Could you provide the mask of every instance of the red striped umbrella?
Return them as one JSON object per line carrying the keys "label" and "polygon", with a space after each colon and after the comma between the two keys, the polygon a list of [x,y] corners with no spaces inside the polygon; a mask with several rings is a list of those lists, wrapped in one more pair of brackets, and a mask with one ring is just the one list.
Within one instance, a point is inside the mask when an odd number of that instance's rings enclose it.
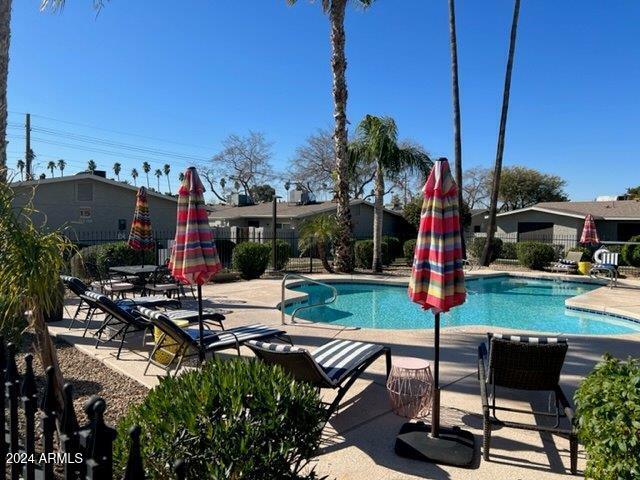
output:
{"label": "red striped umbrella", "polygon": [[136,203],[133,220],[128,241],[128,245],[133,249],[139,251],[152,250],[155,245],[151,227],[146,187],[141,186],[138,190],[136,197]]}
{"label": "red striped umbrella", "polygon": [[209,222],[204,200],[204,187],[194,167],[190,167],[185,171],[183,181],[178,192],[177,223],[175,241],[169,262],[169,268],[173,277],[186,284],[196,284],[198,291],[198,300],[200,339],[200,359],[204,359],[203,340],[202,299],[201,286],[214,276],[222,267],[218,256],[212,231]]}
{"label": "red striped umbrella", "polygon": [[426,309],[432,310],[435,316],[434,389],[432,413],[431,437],[425,434],[419,435],[417,430],[424,427],[417,427],[413,424],[408,424],[401,430],[396,442],[396,451],[401,455],[458,465],[467,465],[473,458],[473,448],[468,448],[469,444],[473,447],[473,435],[458,429],[440,428],[439,421],[440,412],[439,361],[440,314],[464,302],[466,297],[463,266],[462,234],[457,193],[457,186],[452,176],[447,159],[442,158],[436,161],[423,189],[424,197],[411,277],[408,290],[409,298]]}
{"label": "red striped umbrella", "polygon": [[580,243],[584,244],[595,245],[600,243],[593,215],[589,214],[585,217],[585,221],[581,236]]}

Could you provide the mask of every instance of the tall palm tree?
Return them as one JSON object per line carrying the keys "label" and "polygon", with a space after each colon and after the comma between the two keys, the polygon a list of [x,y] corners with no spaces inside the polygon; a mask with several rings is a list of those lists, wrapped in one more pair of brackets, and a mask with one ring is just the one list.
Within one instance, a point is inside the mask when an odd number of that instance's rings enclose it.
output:
{"label": "tall palm tree", "polygon": [[142,166],[143,172],[145,173],[147,182],[147,186],[149,189],[149,173],[151,169],[151,167],[149,163],[145,161]]}
{"label": "tall palm tree", "polygon": [[180,172],[178,178],[181,183],[182,183],[185,177],[183,172]]}
{"label": "tall palm tree", "polygon": [[121,165],[119,162],[115,162],[113,165],[113,169],[114,173],[116,176],[118,181],[120,181],[120,179],[119,175],[121,171]]}
{"label": "tall palm tree", "polygon": [[87,170],[92,173],[97,169],[97,166],[94,160],[89,160],[87,166]]}
{"label": "tall palm tree", "polygon": [[52,179],[54,176],[54,171],[57,167],[57,165],[55,161],[49,161],[47,167],[47,168],[51,173]]}
{"label": "tall palm tree", "polygon": [[135,186],[137,186],[137,179],[139,174],[136,168],[133,168],[131,171],[131,176],[133,180]]}
{"label": "tall palm tree", "polygon": [[6,140],[7,120],[8,113],[7,106],[7,83],[9,63],[10,31],[12,0],[4,0],[0,2],[0,182],[6,182],[7,176],[7,154],[6,150],[7,144]]}
{"label": "tall palm tree", "polygon": [[161,169],[156,169],[154,173],[157,178],[158,192],[159,194],[160,192],[160,178],[163,174],[163,173]]}
{"label": "tall palm tree", "polygon": [[59,159],[57,163],[58,167],[59,171],[60,169],[61,176],[63,176],[64,169],[66,168],[66,161],[63,159]]}
{"label": "tall palm tree", "polygon": [[375,165],[374,210],[373,237],[374,247],[372,269],[376,272],[382,272],[382,241],[385,187],[385,177],[395,176],[407,168],[426,173],[430,170],[432,163],[428,156],[417,148],[412,146],[402,147],[398,145],[397,125],[391,117],[378,117],[367,114],[357,127],[356,136],[350,147],[350,153],[354,161],[360,161]]}
{"label": "tall palm tree", "polygon": [[521,1],[515,0],[511,30],[508,58],[506,69],[501,116],[499,128],[497,150],[493,174],[492,187],[489,210],[489,220],[487,230],[487,235],[482,256],[481,263],[484,266],[488,266],[490,262],[495,234],[496,223],[497,205],[504,149],[507,118],[508,114],[511,81],[514,59],[518,21]]}
{"label": "tall palm tree", "polygon": [[24,160],[20,159],[17,162],[17,168],[19,169],[20,173],[21,181],[25,180],[24,179],[24,174],[25,164]]}
{"label": "tall palm tree", "polygon": [[[454,154],[455,178],[458,188],[458,206],[462,207],[463,197],[462,182],[463,178],[461,132],[461,118],[458,73],[457,39],[456,28],[455,5],[455,0],[448,0],[449,12],[449,22],[450,44],[451,63],[452,85],[453,119],[454,143]],[[463,257],[466,257],[466,248],[463,234],[462,243]]]}
{"label": "tall palm tree", "polygon": [[171,188],[169,176],[171,170],[171,166],[169,164],[165,164],[163,167],[163,171],[165,176],[166,176],[169,192],[171,195]]}
{"label": "tall palm tree", "polygon": [[[332,51],[331,64],[333,77],[334,129],[333,136],[336,167],[337,225],[337,229],[335,245],[335,268],[341,272],[351,272],[353,268],[353,261],[351,252],[352,234],[352,225],[349,201],[348,162],[348,143],[346,110],[348,93],[346,79],[346,70],[347,64],[345,50],[345,36],[344,21],[348,0],[322,0],[321,4],[324,11],[329,17],[331,31],[330,35]],[[360,6],[367,7],[372,4],[374,0],[355,0]],[[294,5],[297,0],[286,0],[290,5]]]}
{"label": "tall palm tree", "polygon": [[316,253],[321,261],[324,269],[329,273],[333,273],[333,269],[328,260],[328,253],[331,245],[335,239],[337,227],[336,217],[334,215],[325,214],[313,216],[299,225],[299,247],[302,252],[306,252],[312,258]]}

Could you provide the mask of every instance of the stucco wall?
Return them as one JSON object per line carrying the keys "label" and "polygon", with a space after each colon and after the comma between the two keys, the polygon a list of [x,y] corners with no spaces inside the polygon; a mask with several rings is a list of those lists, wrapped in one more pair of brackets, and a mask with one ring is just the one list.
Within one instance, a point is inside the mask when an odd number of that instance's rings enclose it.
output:
{"label": "stucco wall", "polygon": [[533,211],[529,211],[498,217],[496,218],[497,229],[496,231],[498,235],[516,235],[518,231],[518,222],[549,222],[554,224],[553,229],[553,235],[556,236],[578,238],[584,223],[584,219],[562,216],[543,212]]}

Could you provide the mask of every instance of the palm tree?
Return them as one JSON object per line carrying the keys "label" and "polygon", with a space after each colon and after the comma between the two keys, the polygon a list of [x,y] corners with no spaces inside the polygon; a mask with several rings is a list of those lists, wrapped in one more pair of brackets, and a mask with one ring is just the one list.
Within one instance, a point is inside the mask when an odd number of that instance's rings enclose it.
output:
{"label": "palm tree", "polygon": [[[337,211],[337,231],[335,245],[335,262],[336,270],[343,272],[351,272],[353,268],[353,261],[351,252],[352,234],[352,225],[349,201],[348,162],[348,147],[346,107],[348,94],[346,79],[346,70],[347,64],[345,50],[345,34],[344,23],[347,0],[322,0],[322,8],[329,16],[331,31],[331,41],[332,53],[331,62],[333,78],[334,124],[333,140],[336,163],[336,194],[338,202]],[[360,6],[367,7],[372,4],[374,0],[355,0]],[[294,5],[297,0],[286,0],[290,5]]]}
{"label": "palm tree", "polygon": [[131,176],[133,180],[135,186],[137,186],[137,179],[139,174],[138,173],[137,169],[133,168],[131,171]]}
{"label": "palm tree", "polygon": [[52,178],[54,177],[54,171],[57,167],[56,162],[54,161],[49,161],[47,167],[48,170],[50,170]]}
{"label": "palm tree", "polygon": [[87,166],[87,170],[93,174],[94,172],[97,168],[97,166],[94,160],[89,160]]}
{"label": "palm tree", "polygon": [[24,160],[21,159],[17,161],[17,168],[18,168],[20,172],[21,180],[22,182],[24,179],[24,172],[25,164]]}
{"label": "palm tree", "polygon": [[66,161],[63,159],[59,159],[57,163],[59,169],[61,173],[61,176],[63,176],[64,169],[66,168]]}
{"label": "palm tree", "polygon": [[10,31],[12,0],[0,1],[0,182],[6,182],[7,174],[7,154],[6,150],[7,144],[6,140],[7,120],[8,111],[7,110],[7,84],[9,61]]}
{"label": "palm tree", "polygon": [[366,115],[357,127],[356,138],[349,148],[354,161],[361,161],[375,165],[374,211],[373,236],[374,247],[372,269],[376,272],[382,272],[382,241],[385,187],[385,177],[393,176],[408,168],[418,170],[425,173],[430,170],[432,163],[427,155],[414,146],[399,147],[398,143],[396,122],[391,118]]}
{"label": "palm tree", "polygon": [[492,188],[489,210],[489,219],[486,238],[481,263],[484,266],[488,266],[490,262],[495,234],[498,194],[500,182],[505,140],[506,125],[507,121],[509,103],[511,80],[515,50],[518,21],[520,8],[520,0],[515,0],[511,31],[508,57],[503,94],[503,98],[496,157],[493,173]]}
{"label": "palm tree", "polygon": [[159,194],[160,192],[160,178],[163,174],[162,170],[160,169],[156,169],[154,173],[157,178],[158,190]]}
{"label": "palm tree", "polygon": [[147,186],[149,189],[149,173],[151,169],[151,167],[149,163],[145,161],[142,166],[143,172],[145,173],[147,182]]}
{"label": "palm tree", "polygon": [[120,181],[120,179],[119,175],[121,171],[121,165],[119,162],[115,162],[113,166],[113,170],[116,176],[118,181]]}
{"label": "palm tree", "polygon": [[178,178],[181,183],[182,183],[185,177],[183,172],[180,172]]}
{"label": "palm tree", "polygon": [[164,175],[166,175],[169,192],[171,195],[171,188],[169,176],[171,170],[171,166],[169,164],[165,164],[163,168]]}
{"label": "palm tree", "polygon": [[321,260],[324,269],[329,273],[333,273],[333,269],[328,260],[328,255],[329,247],[335,239],[337,227],[336,217],[334,215],[325,214],[314,216],[300,224],[299,229],[299,247],[302,252],[306,252],[312,258],[316,253]]}

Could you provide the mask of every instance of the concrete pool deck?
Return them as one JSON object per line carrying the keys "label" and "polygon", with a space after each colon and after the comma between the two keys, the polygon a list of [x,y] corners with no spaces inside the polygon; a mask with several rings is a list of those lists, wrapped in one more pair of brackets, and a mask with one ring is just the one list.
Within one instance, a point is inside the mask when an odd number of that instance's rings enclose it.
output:
{"label": "concrete pool deck", "polygon": [[[471,470],[419,462],[397,457],[393,451],[394,437],[405,420],[391,411],[385,388],[384,359],[376,361],[352,388],[339,411],[330,421],[325,430],[321,452],[313,464],[319,474],[338,479],[368,480],[379,479],[397,480],[426,478],[439,479],[550,479],[569,474],[569,441],[559,436],[509,429],[496,429],[492,436],[491,462],[482,461],[480,450],[482,427],[479,389],[476,377],[477,347],[484,339],[488,326],[443,328],[441,337],[442,424],[458,425],[473,433],[476,439],[476,463]],[[226,327],[232,327],[255,322],[280,326],[280,311],[275,308],[281,299],[281,279],[261,279],[252,281],[209,285],[204,288],[204,295],[214,304],[234,311],[227,316]],[[433,330],[391,330],[353,329],[324,324],[296,323],[285,327],[296,345],[314,348],[334,338],[340,338],[383,343],[391,347],[393,355],[414,356],[433,359]],[[570,346],[560,383],[571,398],[580,382],[606,351],[621,357],[639,354],[640,334],[612,336],[568,336]],[[138,341],[132,342],[133,350],[125,351],[119,361],[115,359],[115,348],[107,345],[96,350],[90,336],[82,338],[82,328],[68,329],[66,321],[50,325],[51,332],[114,369],[125,374],[150,387],[157,385],[160,369],[151,370],[147,376],[143,375],[145,350],[140,349]],[[640,319],[640,281],[623,280],[616,289],[600,288],[570,300],[577,307],[620,314]],[[382,280],[403,284],[408,279],[402,277],[359,275],[311,275],[317,279],[355,281]],[[545,408],[546,396],[525,397],[520,396],[504,402],[513,406]],[[472,271],[473,276],[495,275],[504,273],[488,270]],[[581,472],[584,468],[584,451],[580,448],[578,467]],[[516,272],[503,272],[512,275],[533,276]],[[242,355],[252,355],[245,347]],[[582,277],[566,277],[573,281]],[[540,421],[530,416],[529,421]]]}

